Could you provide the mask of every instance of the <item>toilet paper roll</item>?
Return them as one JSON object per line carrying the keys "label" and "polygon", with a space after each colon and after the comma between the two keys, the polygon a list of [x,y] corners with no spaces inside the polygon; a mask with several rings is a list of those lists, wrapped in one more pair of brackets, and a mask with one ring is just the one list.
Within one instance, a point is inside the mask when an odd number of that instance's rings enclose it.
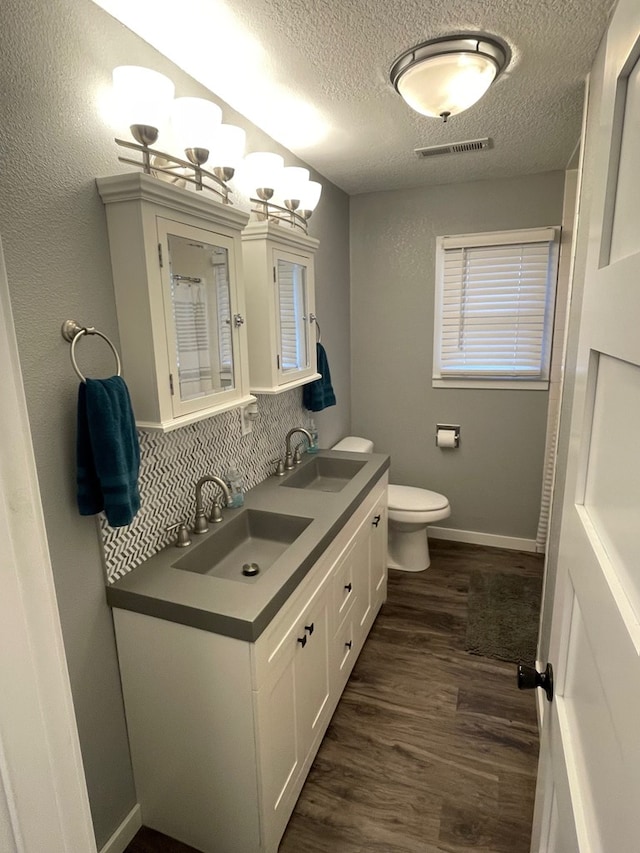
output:
{"label": "toilet paper roll", "polygon": [[457,446],[456,439],[456,431],[449,429],[437,429],[436,443],[438,447],[447,448],[454,448]]}

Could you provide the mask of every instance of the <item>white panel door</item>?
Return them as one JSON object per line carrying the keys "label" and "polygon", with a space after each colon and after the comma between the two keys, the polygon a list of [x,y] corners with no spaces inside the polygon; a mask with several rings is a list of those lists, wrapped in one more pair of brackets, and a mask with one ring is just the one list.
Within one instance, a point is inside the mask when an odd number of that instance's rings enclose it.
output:
{"label": "white panel door", "polygon": [[640,850],[640,490],[640,196],[639,142],[640,138],[640,4],[637,0],[620,0],[591,79],[592,134],[585,141],[595,152],[593,175],[584,176],[593,186],[588,243],[575,392],[554,606],[550,658],[556,674],[556,694],[544,717],[532,850],[548,853],[632,853]]}

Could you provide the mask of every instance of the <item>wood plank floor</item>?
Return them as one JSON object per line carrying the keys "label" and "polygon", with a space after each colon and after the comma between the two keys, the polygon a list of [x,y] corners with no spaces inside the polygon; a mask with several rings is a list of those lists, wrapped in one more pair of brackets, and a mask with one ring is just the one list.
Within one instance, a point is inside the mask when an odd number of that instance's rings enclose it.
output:
{"label": "wood plank floor", "polygon": [[[541,556],[435,540],[431,542],[432,564],[427,573],[390,572],[388,598],[357,662],[279,847],[283,853],[529,853],[538,745],[534,694],[517,691],[514,665],[470,655],[464,651],[469,577],[473,569],[542,576]],[[126,853],[191,853],[192,849],[143,828],[128,848]]]}

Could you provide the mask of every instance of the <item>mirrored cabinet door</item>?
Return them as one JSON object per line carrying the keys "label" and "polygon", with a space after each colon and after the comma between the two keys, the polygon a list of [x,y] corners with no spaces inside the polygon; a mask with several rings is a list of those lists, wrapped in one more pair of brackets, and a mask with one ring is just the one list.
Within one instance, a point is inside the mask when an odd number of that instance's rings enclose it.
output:
{"label": "mirrored cabinet door", "polygon": [[166,329],[169,352],[174,415],[178,416],[200,409],[204,401],[216,401],[235,392],[234,329],[234,307],[235,302],[232,242],[223,236],[168,220],[158,219],[158,235],[161,246],[166,250],[162,281]]}
{"label": "mirrored cabinet door", "polygon": [[310,365],[309,314],[307,281],[308,275],[307,265],[301,262],[293,256],[289,257],[275,252],[274,267],[276,271],[276,295],[279,348],[279,371],[284,382],[291,374],[308,369]]}

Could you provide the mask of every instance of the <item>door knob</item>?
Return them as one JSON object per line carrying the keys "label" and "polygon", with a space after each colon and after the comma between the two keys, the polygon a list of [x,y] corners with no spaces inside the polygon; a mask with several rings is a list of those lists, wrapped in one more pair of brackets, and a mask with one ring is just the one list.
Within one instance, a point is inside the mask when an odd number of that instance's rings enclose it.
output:
{"label": "door knob", "polygon": [[517,678],[518,688],[522,690],[529,689],[540,688],[544,690],[547,696],[547,700],[551,702],[553,698],[553,670],[551,664],[548,663],[544,672],[539,672],[534,668],[520,663],[517,668]]}

